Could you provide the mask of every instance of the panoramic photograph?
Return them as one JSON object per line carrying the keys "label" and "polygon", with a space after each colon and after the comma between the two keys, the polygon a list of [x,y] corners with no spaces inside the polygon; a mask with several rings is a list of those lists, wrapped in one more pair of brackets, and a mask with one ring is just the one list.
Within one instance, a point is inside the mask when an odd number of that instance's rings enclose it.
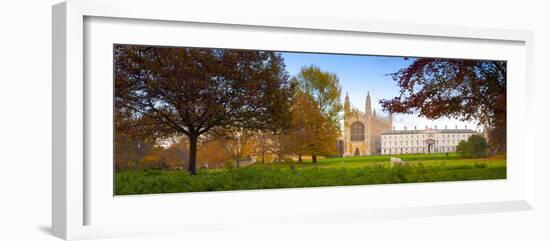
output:
{"label": "panoramic photograph", "polygon": [[113,48],[114,108],[114,195],[170,193],[315,187],[506,179],[506,121],[507,61],[394,56],[386,56],[184,47],[114,44]]}

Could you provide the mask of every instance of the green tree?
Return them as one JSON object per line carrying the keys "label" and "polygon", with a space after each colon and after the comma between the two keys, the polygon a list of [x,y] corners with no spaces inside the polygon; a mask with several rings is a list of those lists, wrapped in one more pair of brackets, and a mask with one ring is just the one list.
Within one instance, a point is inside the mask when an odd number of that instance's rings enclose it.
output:
{"label": "green tree", "polygon": [[330,121],[335,123],[339,123],[339,114],[342,110],[341,99],[340,101],[341,89],[338,77],[332,73],[322,71],[319,67],[313,65],[302,67],[300,73],[292,79],[297,84],[297,88],[306,94],[311,96],[315,102],[319,111]]}
{"label": "green tree", "polygon": [[486,140],[482,136],[478,135],[473,135],[469,137],[467,141],[462,140],[458,145],[457,147],[457,151],[461,156],[470,158],[474,158],[487,157],[488,153],[488,150],[489,146]]}
{"label": "green tree", "polygon": [[340,98],[341,90],[338,77],[334,74],[327,72],[323,72],[318,66],[304,66],[298,75],[292,79],[297,85],[295,100],[292,111],[295,140],[301,141],[302,143],[296,143],[295,147],[300,157],[304,149],[310,152],[313,163],[317,162],[317,155],[332,155],[337,152],[336,145],[339,134],[339,114],[342,109]]}

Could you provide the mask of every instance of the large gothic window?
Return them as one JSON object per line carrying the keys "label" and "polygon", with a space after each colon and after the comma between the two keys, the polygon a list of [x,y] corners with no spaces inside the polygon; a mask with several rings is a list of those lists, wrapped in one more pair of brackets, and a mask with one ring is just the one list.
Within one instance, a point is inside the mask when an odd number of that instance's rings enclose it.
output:
{"label": "large gothic window", "polygon": [[351,141],[364,141],[365,138],[364,137],[365,129],[363,124],[359,122],[354,122],[351,126]]}

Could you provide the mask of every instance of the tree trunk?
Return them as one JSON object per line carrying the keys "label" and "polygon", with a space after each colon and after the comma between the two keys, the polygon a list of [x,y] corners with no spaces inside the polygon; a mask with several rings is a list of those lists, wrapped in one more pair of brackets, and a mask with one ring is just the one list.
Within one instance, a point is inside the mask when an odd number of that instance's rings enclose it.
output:
{"label": "tree trunk", "polygon": [[300,153],[298,156],[298,160],[300,163],[304,160],[302,160],[302,156]]}
{"label": "tree trunk", "polygon": [[240,166],[240,159],[239,161],[240,156],[241,156],[239,151],[237,150],[235,157],[236,163],[236,167],[239,168]]}
{"label": "tree trunk", "polygon": [[262,164],[265,164],[265,154],[263,151],[261,157]]}
{"label": "tree trunk", "polygon": [[317,163],[317,155],[316,154],[312,154],[312,163]]}
{"label": "tree trunk", "polygon": [[190,145],[189,152],[189,161],[188,170],[191,175],[196,175],[196,164],[197,144],[198,138],[196,137],[189,137],[189,147]]}

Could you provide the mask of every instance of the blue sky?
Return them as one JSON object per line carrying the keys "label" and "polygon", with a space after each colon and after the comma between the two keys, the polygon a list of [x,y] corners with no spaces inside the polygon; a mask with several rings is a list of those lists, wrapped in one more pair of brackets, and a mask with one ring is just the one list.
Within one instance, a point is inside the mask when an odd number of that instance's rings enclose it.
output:
{"label": "blue sky", "polygon": [[[388,74],[393,73],[415,61],[401,57],[374,56],[358,55],[328,54],[302,53],[281,52],[287,70],[291,76],[297,75],[302,66],[311,65],[315,65],[321,68],[321,70],[333,73],[338,76],[342,90],[342,94],[341,99],[344,100],[346,93],[349,95],[351,106],[364,110],[365,100],[368,92],[370,92],[373,107],[379,114],[382,109],[378,102],[381,99],[392,98],[398,95],[399,89],[396,84]],[[401,129],[405,126],[411,129],[416,125],[420,129],[424,129],[425,125],[432,126],[436,125],[441,129],[446,125],[450,128],[454,128],[457,124],[461,129],[467,125],[470,129],[475,128],[475,123],[471,122],[464,122],[454,119],[443,118],[436,120],[429,120],[425,118],[421,118],[416,115],[394,115],[394,125],[397,129]]]}

